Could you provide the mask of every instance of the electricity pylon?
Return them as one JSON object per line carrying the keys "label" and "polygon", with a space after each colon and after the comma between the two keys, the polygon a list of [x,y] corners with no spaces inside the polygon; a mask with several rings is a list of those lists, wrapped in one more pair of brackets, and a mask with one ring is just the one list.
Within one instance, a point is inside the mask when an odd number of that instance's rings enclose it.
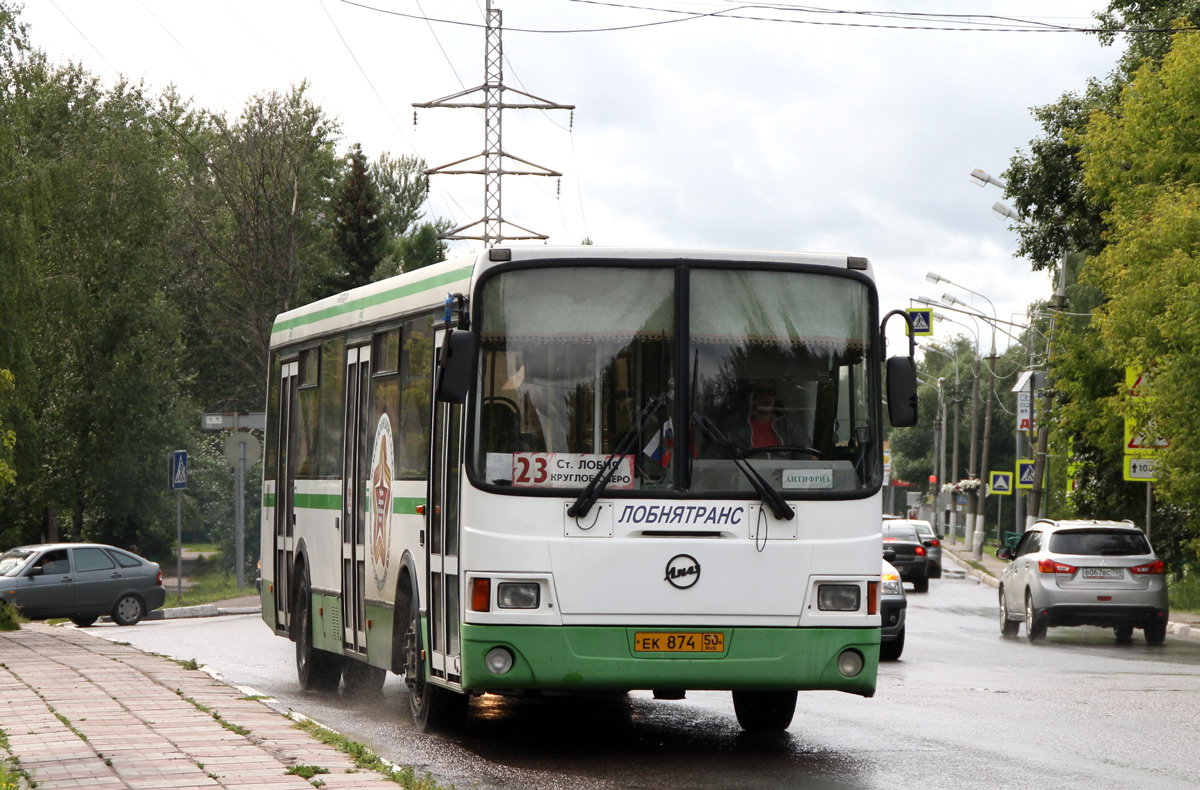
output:
{"label": "electricity pylon", "polygon": [[[504,109],[573,110],[575,105],[563,105],[505,86],[503,80],[502,13],[488,1],[486,9],[485,80],[483,85],[456,93],[427,103],[413,103],[414,108],[475,108],[484,110],[485,134],[485,147],[482,153],[425,170],[426,177],[439,174],[459,174],[482,175],[484,179],[484,216],[480,219],[449,231],[440,238],[447,240],[481,240],[490,248],[508,240],[547,240],[547,236],[507,221],[502,214],[501,180],[504,175],[527,175],[561,177],[561,173],[506,153],[502,143],[502,113]],[[504,101],[505,90],[518,95],[526,100],[513,103]],[[505,226],[515,228],[521,235],[505,234]],[[515,166],[506,167],[506,160],[519,163]],[[471,167],[469,163],[480,161],[482,165]],[[469,233],[481,226],[482,232]],[[482,93],[482,100],[471,98]]]}

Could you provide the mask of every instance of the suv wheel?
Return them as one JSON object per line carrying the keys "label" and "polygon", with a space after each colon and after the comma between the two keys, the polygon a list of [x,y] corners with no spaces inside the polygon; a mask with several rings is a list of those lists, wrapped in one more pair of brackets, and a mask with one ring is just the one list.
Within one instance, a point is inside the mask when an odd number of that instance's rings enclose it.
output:
{"label": "suv wheel", "polygon": [[1016,636],[1019,631],[1020,622],[1011,618],[1008,612],[1005,592],[1002,586],[999,591],[999,613],[1002,636],[1009,637]]}
{"label": "suv wheel", "polygon": [[1166,627],[1166,622],[1150,624],[1144,627],[1144,634],[1147,644],[1152,645],[1160,645],[1165,641]]}
{"label": "suv wheel", "polygon": [[1025,600],[1026,628],[1026,634],[1029,641],[1038,641],[1045,637],[1047,630],[1047,625],[1045,619],[1040,616],[1035,609],[1031,593],[1027,590]]}

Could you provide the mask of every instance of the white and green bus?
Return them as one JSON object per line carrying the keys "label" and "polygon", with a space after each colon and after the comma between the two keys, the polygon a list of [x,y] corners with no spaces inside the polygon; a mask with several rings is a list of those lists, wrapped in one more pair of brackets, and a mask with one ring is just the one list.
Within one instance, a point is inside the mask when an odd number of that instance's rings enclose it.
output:
{"label": "white and green bus", "polygon": [[659,698],[679,698],[688,690],[731,690],[738,719],[749,730],[784,729],[791,722],[798,690],[829,689],[870,696],[875,690],[880,633],[881,510],[883,403],[897,426],[916,421],[912,336],[905,354],[886,360],[876,289],[867,259],[840,255],[596,248],[497,247],[342,293],[278,316],[272,333],[261,539],[263,618],[277,634],[295,640],[298,676],[303,687],[378,692],[387,671],[404,675],[418,728],[454,726],[477,694],[652,690]]}

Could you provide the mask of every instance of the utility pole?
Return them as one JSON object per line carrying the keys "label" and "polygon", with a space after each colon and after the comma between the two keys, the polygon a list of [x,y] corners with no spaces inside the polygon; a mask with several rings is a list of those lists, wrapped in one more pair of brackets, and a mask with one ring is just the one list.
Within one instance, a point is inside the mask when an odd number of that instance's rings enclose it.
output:
{"label": "utility pole", "polygon": [[[481,240],[489,248],[509,240],[547,240],[547,236],[507,221],[502,212],[501,182],[503,175],[525,175],[561,177],[561,173],[509,154],[503,149],[502,126],[502,113],[504,109],[574,110],[574,105],[563,105],[505,86],[503,78],[502,12],[487,0],[486,14],[485,63],[485,81],[483,85],[456,93],[431,102],[412,104],[416,108],[472,108],[484,110],[485,147],[482,153],[425,170],[426,177],[439,174],[459,174],[480,175],[484,176],[484,217],[456,228],[439,237],[445,240]],[[508,104],[503,98],[506,90],[522,97],[526,100]],[[506,159],[518,163],[515,170],[505,166]],[[516,230],[515,234],[505,232],[506,225]],[[471,99],[472,95],[482,93],[482,98]],[[468,164],[482,159],[482,164]]]}
{"label": "utility pole", "polygon": [[[971,430],[967,476],[971,479],[979,479],[980,475],[976,464],[979,432],[979,383],[981,372],[981,361],[976,348],[973,369],[973,378],[971,400]],[[968,493],[964,535],[964,546],[969,549],[971,545],[977,505],[980,500],[979,496],[971,497]],[[956,535],[952,535],[951,544],[955,543]]]}
{"label": "utility pole", "polygon": [[[952,391],[953,413],[952,454],[950,478],[955,481],[959,480],[959,417],[963,395],[961,385],[957,377],[957,367],[956,370],[956,381]],[[958,503],[956,499],[952,504],[949,529],[953,534],[957,529]]]}
{"label": "utility pole", "polygon": [[[990,435],[994,394],[995,373],[994,369],[996,360],[994,345],[990,358],[987,398],[985,409],[985,420],[981,460],[982,471],[988,470]],[[986,530],[985,506],[987,489],[981,480],[978,490],[978,503],[974,537],[974,541],[971,547],[977,560],[981,558]]]}
{"label": "utility pole", "polygon": [[[1034,486],[1030,494],[1028,515],[1029,521],[1042,515],[1040,510],[1044,510],[1043,485],[1047,469],[1047,450],[1049,427],[1049,413],[1051,406],[1051,383],[1048,375],[1045,385],[1043,416],[1039,419],[1034,471]],[[1050,347],[1047,352],[1047,367],[1049,371],[1050,356],[1053,352],[1053,347],[1058,314],[1063,311],[1065,304],[1065,288],[1067,265],[1067,255],[1063,254],[1060,259],[1059,280],[1055,296],[1055,312],[1051,317],[1051,324],[1049,330],[1049,339]]]}

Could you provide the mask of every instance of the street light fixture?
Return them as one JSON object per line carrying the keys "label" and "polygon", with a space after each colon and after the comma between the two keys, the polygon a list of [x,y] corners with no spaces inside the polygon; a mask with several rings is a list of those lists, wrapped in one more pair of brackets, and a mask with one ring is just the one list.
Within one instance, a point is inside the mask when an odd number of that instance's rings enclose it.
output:
{"label": "street light fixture", "polygon": [[969,177],[972,183],[977,186],[982,188],[988,184],[994,185],[1002,189],[1006,189],[1006,184],[980,168],[976,168],[970,173]]}
{"label": "street light fixture", "polygon": [[1008,219],[1020,224],[1024,223],[1023,217],[1012,208],[1000,201],[997,201],[992,205],[991,212],[994,217],[1000,220]]}

